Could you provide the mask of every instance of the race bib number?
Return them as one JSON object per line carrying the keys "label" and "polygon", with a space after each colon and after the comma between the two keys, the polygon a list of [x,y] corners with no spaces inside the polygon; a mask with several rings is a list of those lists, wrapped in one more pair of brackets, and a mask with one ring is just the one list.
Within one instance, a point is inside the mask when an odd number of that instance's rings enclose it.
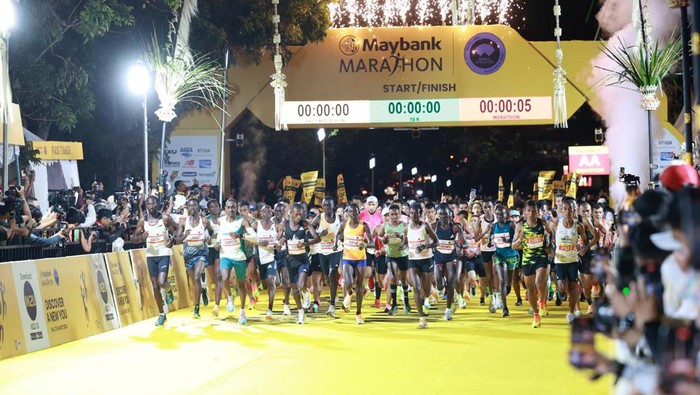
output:
{"label": "race bib number", "polygon": [[537,235],[533,235],[527,236],[525,238],[525,245],[529,248],[531,249],[540,248],[544,246],[544,235],[542,234],[535,234]]}
{"label": "race bib number", "polygon": [[454,241],[450,240],[440,240],[438,245],[436,249],[441,253],[446,254],[451,254],[454,250]]}
{"label": "race bib number", "polygon": [[494,243],[497,248],[507,248],[511,247],[510,237],[510,233],[495,233],[493,239]]}

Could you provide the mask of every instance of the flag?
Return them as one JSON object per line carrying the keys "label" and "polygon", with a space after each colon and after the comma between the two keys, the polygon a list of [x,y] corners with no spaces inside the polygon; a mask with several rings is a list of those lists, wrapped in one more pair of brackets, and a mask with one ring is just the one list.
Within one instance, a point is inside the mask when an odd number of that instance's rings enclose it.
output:
{"label": "flag", "polygon": [[569,186],[568,184],[568,186],[566,196],[571,197],[575,199],[577,194],[577,190],[578,184],[580,178],[578,174],[574,172],[570,174]]}
{"label": "flag", "polygon": [[498,198],[497,200],[502,203],[504,202],[504,189],[503,180],[501,176],[499,176],[498,183]]}
{"label": "flag", "polygon": [[553,181],[556,171],[540,171],[538,179],[538,199],[547,199],[552,200],[554,199],[553,192]]}
{"label": "flag", "polygon": [[295,202],[297,190],[301,184],[300,180],[293,179],[291,176],[286,176],[283,182],[283,197],[291,203]]}
{"label": "flag", "polygon": [[347,204],[348,202],[343,176],[344,175],[340,174],[337,177],[337,188],[338,204]]}
{"label": "flag", "polygon": [[318,178],[317,180],[316,187],[314,193],[314,204],[320,207],[324,198],[325,198],[326,192],[326,180],[323,178]]}
{"label": "flag", "polygon": [[301,201],[305,202],[309,205],[311,204],[314,195],[314,191],[316,187],[318,176],[318,171],[310,171],[301,174],[302,192],[302,196]]}
{"label": "flag", "polygon": [[514,206],[514,189],[513,182],[511,182],[510,185],[510,192],[507,203],[508,208],[510,208]]}

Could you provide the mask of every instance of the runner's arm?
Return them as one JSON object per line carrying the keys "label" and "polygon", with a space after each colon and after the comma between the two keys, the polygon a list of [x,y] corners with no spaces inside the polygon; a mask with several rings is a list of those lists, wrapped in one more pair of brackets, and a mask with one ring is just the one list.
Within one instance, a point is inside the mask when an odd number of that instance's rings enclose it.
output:
{"label": "runner's arm", "polygon": [[512,244],[512,249],[519,249],[522,247],[522,243],[524,234],[522,227],[522,223],[518,223],[516,226],[514,234],[514,240]]}

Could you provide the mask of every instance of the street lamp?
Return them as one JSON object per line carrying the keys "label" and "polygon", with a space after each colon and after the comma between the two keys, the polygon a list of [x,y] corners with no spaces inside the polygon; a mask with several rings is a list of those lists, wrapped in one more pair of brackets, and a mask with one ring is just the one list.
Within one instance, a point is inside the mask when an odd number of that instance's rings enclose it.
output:
{"label": "street lamp", "polygon": [[399,184],[400,182],[399,189],[399,198],[400,200],[403,194],[402,175],[401,170],[402,172],[403,167],[402,163],[398,163],[396,167],[396,170],[399,175]]}
{"label": "street lamp", "polygon": [[324,128],[320,128],[317,132],[318,141],[322,143],[322,150],[323,173],[323,178],[325,181],[326,177],[326,164],[325,147],[325,143],[326,133]]}
{"label": "street lamp", "polygon": [[451,180],[448,179],[446,182],[446,185],[448,188],[452,185]]}
{"label": "street lamp", "polygon": [[437,174],[436,176],[435,174],[431,176],[430,181],[432,182],[433,186],[433,198],[436,199],[436,188]]}
{"label": "street lamp", "polygon": [[418,171],[417,167],[413,167],[411,170],[412,177],[413,176],[415,176],[416,175]]}
{"label": "street lamp", "polygon": [[[11,0],[0,0],[0,101],[0,110],[2,110],[3,126],[3,192],[9,188],[9,124],[10,108],[12,101],[11,88],[9,80],[9,63],[8,59],[9,49],[9,32],[15,24],[15,10]],[[18,176],[18,185],[20,180]]]}
{"label": "street lamp", "polygon": [[150,191],[148,180],[148,129],[147,106],[148,88],[150,81],[148,69],[142,64],[136,64],[129,70],[129,85],[132,92],[134,93],[143,95],[143,125],[144,147],[144,175],[143,179],[144,187],[144,198],[148,196]]}
{"label": "street lamp", "polygon": [[369,168],[371,171],[371,191],[374,196],[374,169],[376,164],[376,160],[374,156],[369,160]]}

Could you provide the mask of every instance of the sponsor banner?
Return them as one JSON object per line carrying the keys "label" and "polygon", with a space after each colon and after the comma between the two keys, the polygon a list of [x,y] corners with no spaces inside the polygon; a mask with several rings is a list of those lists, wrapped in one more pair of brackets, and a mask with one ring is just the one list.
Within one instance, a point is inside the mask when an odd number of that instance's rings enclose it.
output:
{"label": "sponsor banner", "polygon": [[661,122],[662,129],[660,135],[652,135],[653,143],[652,151],[653,169],[654,178],[658,175],[671,164],[672,160],[679,160],[683,159],[685,148],[684,149],[685,140],[684,136],[671,124],[667,122]]}
{"label": "sponsor banner", "polygon": [[338,204],[347,204],[348,200],[345,186],[344,179],[342,174],[337,175],[337,186]]}
{"label": "sponsor banner", "polygon": [[116,329],[120,327],[113,289],[110,283],[104,256],[103,254],[92,254],[87,256],[92,273],[92,282],[96,293],[95,298],[98,302],[100,310],[100,316],[103,321],[103,327],[105,331]]}
{"label": "sponsor banner", "polygon": [[43,160],[83,160],[83,148],[81,142],[46,141],[32,141],[32,149],[38,151],[37,158]]}
{"label": "sponsor banner", "polygon": [[307,203],[311,205],[314,194],[316,187],[318,176],[318,171],[310,171],[301,174],[302,190],[302,201]]}
{"label": "sponsor banner", "polygon": [[107,266],[111,287],[113,291],[117,309],[119,321],[121,326],[125,326],[142,320],[143,316],[140,307],[139,296],[136,285],[135,277],[132,271],[128,252],[124,251],[105,254],[104,255]]}
{"label": "sponsor banner", "polygon": [[74,256],[66,258],[48,259],[36,261],[36,270],[39,277],[42,300],[50,344],[54,346],[75,340],[85,338],[105,331],[104,320],[102,313],[102,301],[98,298],[99,293],[93,280],[90,256]]}
{"label": "sponsor banner", "polygon": [[218,185],[218,136],[171,136],[165,147],[166,159],[163,164],[163,168],[174,181],[179,180],[183,180],[190,186],[196,178],[200,185]]}
{"label": "sponsor banner", "polygon": [[145,249],[138,249],[136,250],[131,250],[128,252],[131,259],[135,283],[138,295],[139,295],[138,304],[141,316],[144,319],[155,317],[159,314],[158,307],[156,303],[150,277],[148,271]]}
{"label": "sponsor banner", "polygon": [[291,176],[286,176],[283,182],[283,197],[289,201],[290,203],[294,203],[296,198],[296,194],[298,189],[301,184],[301,180],[297,180],[292,178]]}
{"label": "sponsor banner", "polygon": [[324,198],[325,198],[326,192],[326,180],[322,178],[318,178],[320,179],[317,179],[316,187],[314,192],[314,196],[315,204],[319,206],[320,207]]}
{"label": "sponsor banner", "polygon": [[175,310],[184,309],[194,305],[192,300],[193,296],[193,289],[191,283],[188,279],[188,274],[185,265],[182,245],[176,245],[172,247],[173,252],[171,266],[168,275],[168,280],[172,288],[175,299],[172,305],[168,306],[170,310]]}
{"label": "sponsor banner", "polygon": [[[34,260],[11,263],[17,298],[24,337],[24,351],[31,352],[50,347],[50,343],[42,294],[42,290],[40,286],[38,273]],[[52,274],[57,278],[60,278],[57,272]]]}
{"label": "sponsor banner", "polygon": [[575,171],[580,175],[609,175],[610,171],[609,148],[610,147],[602,145],[600,146],[569,146],[569,171]]}
{"label": "sponsor banner", "polygon": [[538,199],[547,199],[554,200],[553,189],[553,181],[556,171],[540,171],[538,179]]}
{"label": "sponsor banner", "polygon": [[[27,352],[26,346],[25,333],[22,326],[21,310],[27,309],[23,292],[19,292],[16,288],[13,273],[12,264],[0,264],[0,360],[23,354]],[[21,294],[22,298],[17,297]]]}
{"label": "sponsor banner", "polygon": [[560,180],[554,180],[552,184],[553,186],[553,193],[555,197],[558,194],[565,194],[566,190],[565,189],[565,182]]}

